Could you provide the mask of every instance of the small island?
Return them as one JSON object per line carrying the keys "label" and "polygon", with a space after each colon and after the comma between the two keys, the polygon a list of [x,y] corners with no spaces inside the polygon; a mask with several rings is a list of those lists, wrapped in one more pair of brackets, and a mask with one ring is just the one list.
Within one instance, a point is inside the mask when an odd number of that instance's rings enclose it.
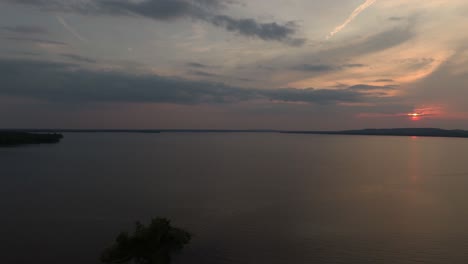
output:
{"label": "small island", "polygon": [[44,134],[42,133],[31,133],[27,132],[9,131],[0,131],[0,147],[5,146],[14,146],[28,144],[44,144],[57,143],[63,138],[63,134],[51,133]]}

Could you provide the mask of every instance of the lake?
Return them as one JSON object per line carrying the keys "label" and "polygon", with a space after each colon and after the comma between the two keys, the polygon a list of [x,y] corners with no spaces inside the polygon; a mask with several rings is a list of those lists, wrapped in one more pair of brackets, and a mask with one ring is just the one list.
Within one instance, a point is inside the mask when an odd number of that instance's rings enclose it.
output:
{"label": "lake", "polygon": [[178,264],[198,263],[202,264],[229,263],[253,264],[258,263],[278,264],[335,263],[434,263],[447,264],[468,263],[468,139],[363,136],[301,135],[266,133],[163,133],[159,134],[103,133],[68,133],[60,144],[0,148],[0,258],[3,263],[38,263],[97,264],[100,252],[113,241],[120,231],[131,229],[137,219],[145,223],[153,217],[162,216],[172,219],[175,225],[189,230],[195,235],[192,242],[174,262]]}

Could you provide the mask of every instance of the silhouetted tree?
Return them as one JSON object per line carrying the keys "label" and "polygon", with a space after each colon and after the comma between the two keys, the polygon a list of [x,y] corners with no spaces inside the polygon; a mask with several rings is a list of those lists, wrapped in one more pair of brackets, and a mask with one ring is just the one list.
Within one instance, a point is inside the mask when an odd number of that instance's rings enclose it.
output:
{"label": "silhouetted tree", "polygon": [[145,226],[138,222],[136,223],[136,227],[133,235],[123,232],[119,234],[114,245],[104,251],[101,257],[101,261],[105,263],[128,263],[130,262],[140,264],[166,264],[170,263],[172,254],[177,253],[191,240],[191,234],[181,229],[172,226],[169,220],[162,218],[157,218],[152,220],[149,226]]}

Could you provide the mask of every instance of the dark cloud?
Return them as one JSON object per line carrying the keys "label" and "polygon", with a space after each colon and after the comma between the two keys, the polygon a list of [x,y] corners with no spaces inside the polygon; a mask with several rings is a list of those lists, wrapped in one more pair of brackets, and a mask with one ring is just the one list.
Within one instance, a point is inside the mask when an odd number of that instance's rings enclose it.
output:
{"label": "dark cloud", "polygon": [[93,59],[86,57],[74,54],[60,54],[60,56],[61,56],[68,59],[78,62],[91,63],[96,63],[97,61]]}
{"label": "dark cloud", "polygon": [[311,60],[311,59],[323,61],[353,60],[354,57],[358,59],[362,56],[382,51],[402,44],[412,39],[416,36],[415,32],[412,30],[412,26],[397,27],[363,38],[358,41],[349,43],[345,43],[342,45],[328,49],[318,51],[305,58],[299,58],[302,60],[306,59]]}
{"label": "dark cloud", "polygon": [[343,61],[348,62],[358,61],[364,56],[386,50],[402,44],[414,38],[416,35],[413,29],[413,24],[397,27],[365,37],[350,41],[349,43],[344,42],[336,45],[326,46],[316,51],[313,51],[308,54],[293,55],[286,57],[283,56],[258,62],[257,70],[274,71],[284,70],[284,68],[267,66],[270,65],[289,65],[288,70],[307,72],[308,77],[334,71],[343,70],[343,68],[362,67],[370,67],[370,65],[355,63],[344,64]]}
{"label": "dark cloud", "polygon": [[288,43],[292,45],[302,45],[305,40],[290,38],[295,32],[297,27],[295,23],[291,22],[281,25],[275,22],[271,23],[260,23],[253,19],[236,19],[228,16],[222,15],[218,15],[210,18],[210,22],[214,23],[212,25],[223,27],[230,31],[236,32],[242,35],[252,37],[257,37],[264,40],[270,40],[283,41]]}
{"label": "dark cloud", "polygon": [[348,88],[349,90],[364,91],[381,90],[393,90],[397,87],[389,85],[385,86],[377,86],[362,84],[357,84],[359,85],[355,85]]}
{"label": "dark cloud", "polygon": [[190,62],[186,64],[187,66],[195,68],[210,68],[211,66],[195,62]]}
{"label": "dark cloud", "polygon": [[341,67],[354,68],[368,67],[366,66],[368,65],[363,64],[345,64]]}
{"label": "dark cloud", "polygon": [[41,35],[48,34],[48,31],[42,27],[36,26],[19,25],[17,26],[9,26],[1,27],[0,29],[4,31],[6,31],[10,33],[23,34],[39,34]]}
{"label": "dark cloud", "polygon": [[24,56],[37,56],[42,54],[37,52],[20,51],[12,51],[14,52],[9,52],[10,54],[14,54]]}
{"label": "dark cloud", "polygon": [[344,68],[354,68],[365,67],[368,65],[360,64],[347,64],[335,66],[336,65],[320,64],[304,64],[292,67],[293,70],[311,72],[324,72],[335,71],[340,70]]}
{"label": "dark cloud", "polygon": [[[206,2],[179,0],[151,0],[135,2],[131,1],[100,0],[102,1],[94,1],[95,6],[94,11],[101,13],[105,13],[117,15],[135,15],[142,16],[158,20],[165,20],[182,17],[198,17],[203,15],[207,11]],[[217,5],[220,1],[212,1],[211,5],[215,4]]]}
{"label": "dark cloud", "polygon": [[392,79],[376,79],[378,80],[374,80],[374,82],[394,82],[394,80]]}
{"label": "dark cloud", "polygon": [[290,102],[305,102],[322,104],[325,103],[348,102],[357,102],[364,101],[362,94],[349,90],[336,90],[316,89],[312,88],[304,89],[299,89],[285,88],[283,89],[267,90],[263,92],[266,97],[271,100],[274,100]]}
{"label": "dark cloud", "polygon": [[411,27],[405,27],[401,28],[396,28],[382,32],[368,38],[363,42],[348,48],[350,48],[350,52],[356,56],[363,54],[369,54],[375,52],[381,51],[387,49],[397,46],[412,39],[415,35]]}
{"label": "dark cloud", "polygon": [[389,17],[388,20],[393,21],[399,21],[404,20],[407,18],[405,17],[391,16],[393,17]]}
{"label": "dark cloud", "polygon": [[247,78],[241,78],[233,77],[225,75],[217,74],[200,70],[191,70],[187,72],[189,74],[201,77],[215,78],[219,78],[236,80],[244,82],[250,82],[255,81],[255,80]]}
{"label": "dark cloud", "polygon": [[214,74],[215,73],[210,73],[205,71],[195,70],[190,70],[192,71],[188,71],[188,73],[193,75],[205,77],[223,77],[222,75]]}
{"label": "dark cloud", "polygon": [[407,69],[414,70],[416,70],[430,66],[435,60],[436,59],[430,58],[426,58],[422,57],[424,58],[411,58],[405,59],[400,61],[400,64],[404,65]]}
{"label": "dark cloud", "polygon": [[303,44],[306,40],[292,37],[296,32],[297,25],[292,22],[281,24],[275,22],[269,23],[262,23],[252,18],[240,19],[234,18],[220,13],[220,11],[233,2],[232,0],[147,0],[141,1],[119,0],[97,0],[86,2],[82,2],[51,0],[0,0],[0,1],[28,5],[34,5],[46,10],[76,12],[88,15],[92,14],[97,15],[101,14],[121,16],[141,16],[157,20],[168,20],[182,18],[189,18],[201,20],[208,22],[215,26],[220,27],[247,37],[254,37],[269,41],[279,41],[284,42],[290,45],[298,46]]}
{"label": "dark cloud", "polygon": [[80,69],[76,64],[26,60],[1,59],[0,64],[0,95],[37,98],[50,101],[67,102],[147,102],[185,104],[214,103],[227,103],[254,100],[264,100],[326,104],[340,102],[362,102],[370,99],[369,95],[366,95],[355,89],[322,90],[318,89],[268,89],[242,88],[219,83],[200,81],[194,81],[178,78],[172,78],[154,75],[142,74],[131,74],[113,71],[95,71]]}
{"label": "dark cloud", "polygon": [[264,65],[257,65],[257,67],[255,68],[263,70],[270,71],[276,70],[276,68],[272,66]]}
{"label": "dark cloud", "polygon": [[36,38],[22,37],[7,37],[6,39],[14,41],[25,42],[32,42],[45,44],[60,45],[64,46],[69,44],[64,42],[52,40]]}
{"label": "dark cloud", "polygon": [[335,67],[331,65],[321,64],[303,64],[301,65],[295,66],[294,65],[293,70],[303,71],[316,72],[322,72],[333,71],[337,69]]}
{"label": "dark cloud", "polygon": [[251,82],[258,81],[253,79],[247,78],[237,78],[235,79],[240,81],[247,82]]}

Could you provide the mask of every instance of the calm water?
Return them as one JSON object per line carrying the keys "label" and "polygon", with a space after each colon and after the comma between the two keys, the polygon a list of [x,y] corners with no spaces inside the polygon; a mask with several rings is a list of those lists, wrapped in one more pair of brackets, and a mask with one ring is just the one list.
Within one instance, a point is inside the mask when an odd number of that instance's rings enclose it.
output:
{"label": "calm water", "polygon": [[468,263],[468,139],[260,134],[214,134],[68,134],[60,144],[0,149],[0,258],[2,263],[40,263],[95,264],[102,249],[112,242],[119,231],[130,229],[136,220],[144,221],[156,216],[170,217],[177,224],[196,234],[191,244],[175,262],[179,264],[196,263],[288,264],[317,263]]}

